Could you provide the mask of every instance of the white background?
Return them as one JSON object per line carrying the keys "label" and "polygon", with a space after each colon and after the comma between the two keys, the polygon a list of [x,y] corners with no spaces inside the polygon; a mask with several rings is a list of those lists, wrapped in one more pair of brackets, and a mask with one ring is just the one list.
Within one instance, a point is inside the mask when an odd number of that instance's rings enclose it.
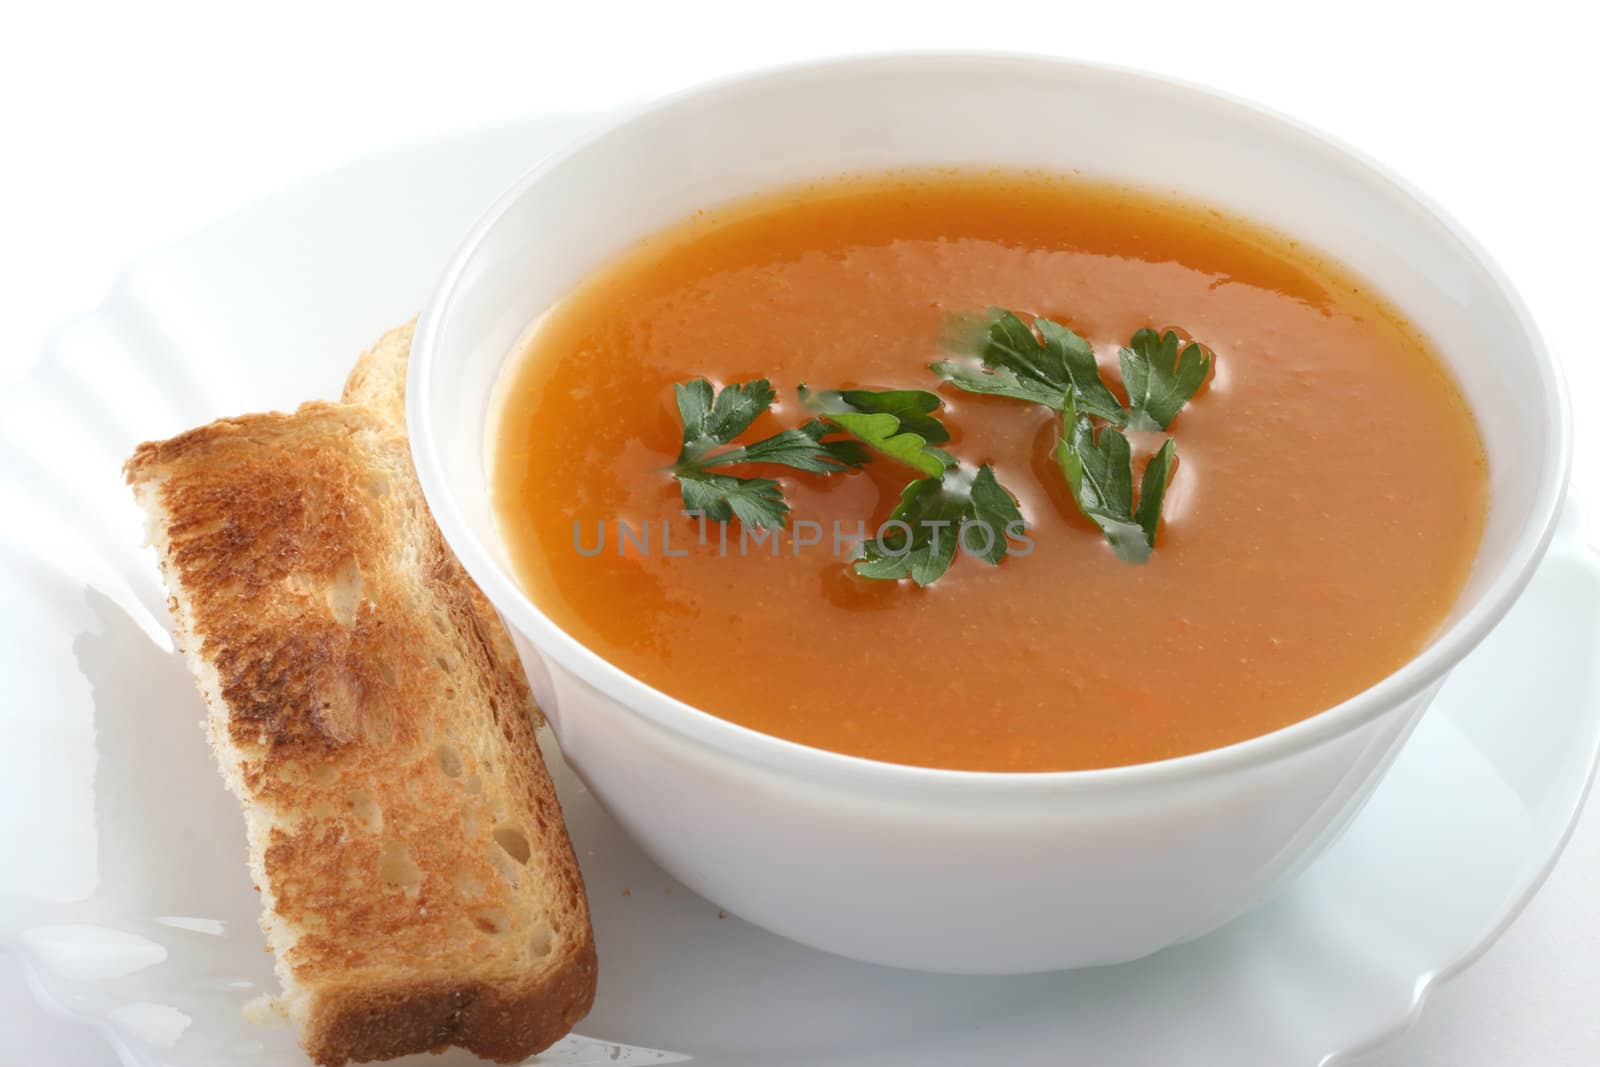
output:
{"label": "white background", "polygon": [[[93,306],[122,262],[267,192],[383,146],[428,133],[543,110],[591,112],[739,69],[825,54],[898,48],[959,47],[1051,52],[1164,71],[1259,100],[1310,122],[1378,157],[1424,188],[1475,232],[1519,286],[1569,373],[1580,427],[1575,479],[1589,501],[1600,500],[1600,438],[1586,409],[1600,384],[1596,362],[1597,128],[1600,117],[1595,26],[1577,3],[1515,3],[1475,16],[1476,4],[1120,3],[867,3],[584,3],[163,4],[63,2],[0,15],[0,131],[7,161],[0,169],[0,384],[33,357],[50,324]],[[1363,1067],[1592,1066],[1600,1062],[1600,908],[1600,815],[1590,811],[1546,888],[1496,948],[1470,971],[1438,992],[1415,1030],[1361,1062]],[[111,1064],[95,1039],[33,1009],[12,961],[0,958],[0,1018],[8,1019],[0,1064]]]}

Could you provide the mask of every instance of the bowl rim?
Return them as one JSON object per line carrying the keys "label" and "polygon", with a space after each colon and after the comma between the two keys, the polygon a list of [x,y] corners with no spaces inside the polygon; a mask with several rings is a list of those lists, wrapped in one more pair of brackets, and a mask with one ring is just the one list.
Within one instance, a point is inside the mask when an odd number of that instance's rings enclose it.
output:
{"label": "bowl rim", "polygon": [[[1497,263],[1466,229],[1427,194],[1358,149],[1304,122],[1242,97],[1176,78],[1117,65],[1035,53],[992,51],[900,51],[815,59],[734,74],[675,91],[633,108],[531,166],[481,214],[453,254],[417,322],[408,371],[406,413],[419,482],[445,540],[490,600],[537,649],[581,681],[655,727],[748,765],[839,788],[973,800],[1163,786],[1270,763],[1341,737],[1430,690],[1494,628],[1524,590],[1551,542],[1567,487],[1573,444],[1569,400],[1562,374],[1520,296]],[[1364,690],[1287,726],[1224,746],[1152,762],[1093,769],[1019,772],[959,770],[894,763],[817,748],[753,730],[679,700],[629,674],[580,642],[541,611],[468,526],[438,459],[437,436],[426,394],[442,322],[477,251],[509,209],[548,172],[609,137],[687,103],[711,103],[758,84],[768,86],[872,69],[932,68],[983,65],[1005,71],[1052,69],[1116,81],[1135,81],[1206,106],[1234,111],[1352,162],[1373,182],[1389,185],[1431,217],[1498,288],[1522,334],[1537,378],[1543,418],[1550,430],[1542,458],[1543,481],[1504,562],[1472,604],[1414,657]]]}

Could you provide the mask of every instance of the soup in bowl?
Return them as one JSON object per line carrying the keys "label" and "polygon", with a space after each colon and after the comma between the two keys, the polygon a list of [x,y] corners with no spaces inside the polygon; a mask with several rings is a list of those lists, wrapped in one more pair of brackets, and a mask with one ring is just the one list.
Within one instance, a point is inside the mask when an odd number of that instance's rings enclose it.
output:
{"label": "soup in bowl", "polygon": [[1159,79],[1061,62],[990,56],[842,61],[750,78],[669,99],[530,173],[489,212],[460,251],[419,325],[407,393],[418,472],[445,535],[516,633],[538,697],[570,762],[645,851],[693,889],[749,920],[809,944],[875,962],[948,971],[1019,972],[1127,960],[1212,929],[1252,905],[1316,855],[1360,807],[1446,673],[1504,613],[1544,550],[1565,480],[1567,417],[1557,372],[1514,296],[1482,254],[1435,210],[1371,165],[1280,118]]}

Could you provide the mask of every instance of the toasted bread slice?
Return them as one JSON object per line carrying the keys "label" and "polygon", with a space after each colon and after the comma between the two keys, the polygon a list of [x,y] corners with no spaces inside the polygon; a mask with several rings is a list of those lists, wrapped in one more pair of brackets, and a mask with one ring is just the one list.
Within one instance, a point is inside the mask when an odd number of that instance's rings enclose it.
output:
{"label": "toasted bread slice", "polygon": [[210,708],[209,732],[222,774],[245,808],[252,872],[265,906],[262,922],[283,988],[281,1006],[299,1026],[304,1047],[319,1064],[338,1065],[457,1045],[502,1063],[522,1060],[562,1037],[591,1006],[597,971],[583,884],[529,717],[521,672],[498,652],[474,606],[470,585],[426,509],[404,439],[389,422],[361,407],[311,402],[295,412],[226,419],[135,451],[126,476],[148,514],[183,649]]}
{"label": "toasted bread slice", "polygon": [[382,335],[374,345],[360,356],[346,380],[343,392],[343,402],[363,405],[383,415],[399,426],[404,427],[406,423],[405,404],[409,355],[416,322],[415,318],[404,324],[393,328]]}
{"label": "toasted bread slice", "polygon": [[[373,346],[360,356],[347,378],[343,391],[343,402],[364,406],[388,419],[404,433],[406,425],[406,382],[410,351],[416,319],[385,332]],[[498,613],[476,585],[472,584],[470,589],[476,611],[503,661],[514,665],[520,662],[515,647]],[[530,698],[528,708],[536,723],[543,723],[542,714]]]}

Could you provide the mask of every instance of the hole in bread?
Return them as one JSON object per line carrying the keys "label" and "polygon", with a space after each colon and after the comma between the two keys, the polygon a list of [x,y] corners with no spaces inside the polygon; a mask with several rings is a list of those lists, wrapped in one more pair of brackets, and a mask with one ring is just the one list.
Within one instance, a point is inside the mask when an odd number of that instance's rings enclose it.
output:
{"label": "hole in bread", "polygon": [[360,722],[363,737],[378,747],[386,747],[393,741],[395,730],[395,720],[390,708],[379,705],[370,705],[362,709]]}
{"label": "hole in bread", "polygon": [[358,823],[374,833],[381,831],[383,822],[381,809],[371,795],[362,790],[356,789],[347,794],[347,801],[351,813]]}
{"label": "hole in bread", "polygon": [[446,776],[453,778],[458,777],[462,774],[464,767],[460,754],[452,745],[442,744],[435,749],[435,756],[438,767]]}
{"label": "hole in bread", "polygon": [[502,826],[494,830],[493,837],[503,850],[521,865],[526,865],[530,859],[531,851],[529,841],[519,828]]}
{"label": "hole in bread", "polygon": [[380,877],[388,885],[405,889],[417,888],[421,880],[421,872],[411,859],[404,842],[394,841],[386,844],[380,855],[378,868]]}
{"label": "hole in bread", "polygon": [[452,673],[454,669],[453,665],[445,656],[440,656],[436,658],[437,665],[446,673]]}
{"label": "hole in bread", "polygon": [[470,795],[475,795],[481,792],[482,788],[482,779],[478,774],[474,773],[467,777],[463,784],[463,788],[466,793]]}
{"label": "hole in bread", "polygon": [[398,677],[392,666],[386,661],[378,658],[375,662],[375,667],[380,678],[387,686],[393,688],[398,686]]}
{"label": "hole in bread", "polygon": [[335,813],[332,803],[325,799],[318,799],[311,804],[308,810],[310,817],[314,820],[323,820],[331,817]]}
{"label": "hole in bread", "polygon": [[331,764],[321,764],[312,768],[310,774],[310,780],[313,785],[322,786],[330,785],[337,779],[337,772]]}
{"label": "hole in bread", "polygon": [[552,949],[554,940],[554,930],[548,922],[540,922],[535,925],[530,933],[528,946],[531,954],[538,959],[549,955]]}
{"label": "hole in bread", "polygon": [[449,632],[449,624],[447,618],[443,612],[434,612],[432,618],[435,626],[439,633],[446,634]]}
{"label": "hole in bread", "polygon": [[520,880],[519,876],[520,868],[504,851],[498,848],[490,849],[488,857],[490,862],[511,888],[515,889],[519,886]]}
{"label": "hole in bread", "polygon": [[359,566],[353,556],[347,556],[338,563],[329,581],[325,593],[329,611],[340,625],[353,626],[362,598],[362,580]]}
{"label": "hole in bread", "polygon": [[479,831],[479,816],[473,808],[467,808],[462,811],[461,820],[464,835],[470,838],[476,838]]}
{"label": "hole in bread", "polygon": [[509,929],[511,924],[510,917],[504,912],[497,909],[486,909],[473,914],[473,923],[483,932],[497,935],[505,932]]}

